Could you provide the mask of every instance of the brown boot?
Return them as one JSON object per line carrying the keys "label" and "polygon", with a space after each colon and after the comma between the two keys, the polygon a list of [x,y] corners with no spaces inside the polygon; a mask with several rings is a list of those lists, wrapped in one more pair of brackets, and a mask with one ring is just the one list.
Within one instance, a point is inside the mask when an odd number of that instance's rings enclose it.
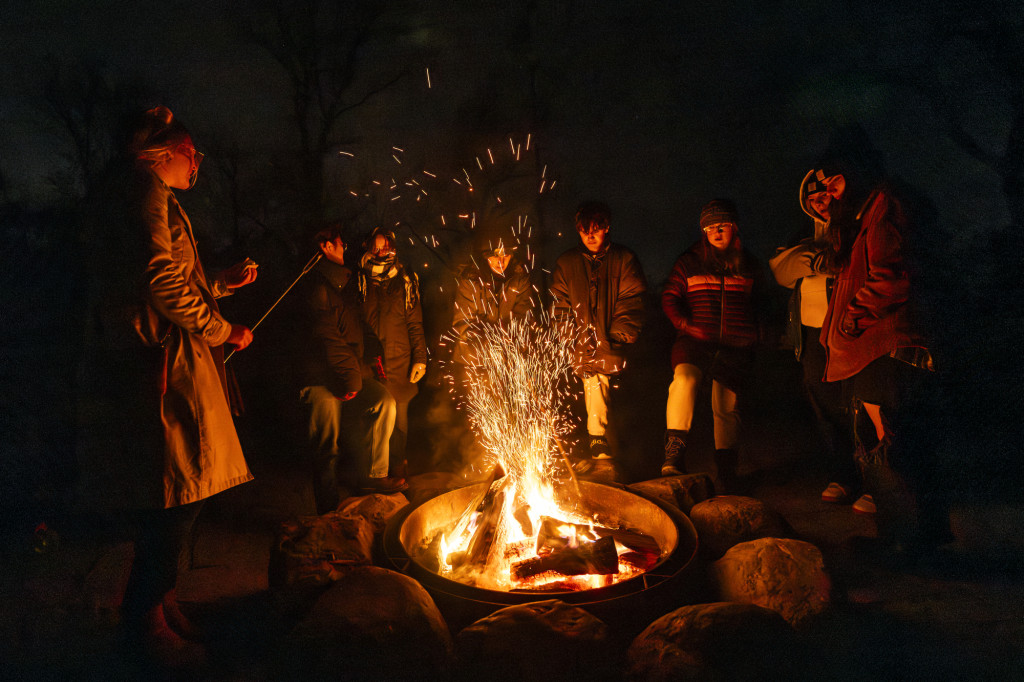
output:
{"label": "brown boot", "polygon": [[200,644],[182,638],[168,625],[162,603],[158,604],[145,614],[143,621],[142,645],[143,653],[155,663],[163,668],[177,670],[199,668],[206,664],[205,649]]}
{"label": "brown boot", "polygon": [[179,635],[184,638],[193,641],[199,641],[199,633],[195,626],[185,614],[181,611],[179,603],[176,598],[176,590],[172,590],[165,594],[162,600],[162,605],[165,619],[170,628]]}

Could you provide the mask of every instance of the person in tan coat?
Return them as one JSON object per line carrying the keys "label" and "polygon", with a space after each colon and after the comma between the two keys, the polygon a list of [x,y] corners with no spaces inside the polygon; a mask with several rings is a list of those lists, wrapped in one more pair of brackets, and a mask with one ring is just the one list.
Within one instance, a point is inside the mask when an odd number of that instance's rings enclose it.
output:
{"label": "person in tan coat", "polygon": [[84,386],[80,412],[80,455],[88,462],[106,461],[107,470],[92,476],[88,492],[109,504],[137,511],[140,531],[123,602],[125,631],[131,644],[139,644],[170,666],[195,656],[198,646],[180,637],[191,629],[174,600],[179,555],[206,498],[252,479],[236,433],[226,390],[223,344],[243,350],[253,338],[247,327],[230,323],[221,316],[215,299],[255,280],[256,266],[248,260],[208,280],[200,261],[190,221],[172,191],[192,187],[203,154],[196,150],[188,132],[166,107],[147,110],[135,125],[129,147],[134,166],[127,184],[123,234],[109,228],[98,240],[109,255],[90,261],[92,272],[86,335],[87,367],[80,375]]}

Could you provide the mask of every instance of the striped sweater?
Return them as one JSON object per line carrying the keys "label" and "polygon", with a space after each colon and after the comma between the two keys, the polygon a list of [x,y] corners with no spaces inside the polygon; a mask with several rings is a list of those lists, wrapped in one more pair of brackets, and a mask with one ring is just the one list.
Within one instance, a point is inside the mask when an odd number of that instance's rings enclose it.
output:
{"label": "striped sweater", "polygon": [[713,342],[735,347],[751,346],[759,340],[759,322],[756,312],[755,300],[762,285],[760,269],[754,257],[744,249],[740,252],[735,272],[727,272],[703,257],[704,248],[712,248],[702,239],[677,259],[662,295],[662,308],[679,333],[703,341]]}

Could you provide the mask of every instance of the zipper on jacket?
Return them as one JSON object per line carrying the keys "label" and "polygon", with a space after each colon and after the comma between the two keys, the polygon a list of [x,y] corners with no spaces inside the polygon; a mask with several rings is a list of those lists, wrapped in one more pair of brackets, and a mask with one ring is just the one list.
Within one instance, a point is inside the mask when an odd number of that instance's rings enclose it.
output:
{"label": "zipper on jacket", "polygon": [[721,283],[721,305],[720,322],[719,341],[724,340],[725,320],[726,306],[725,302],[726,290],[726,276],[722,274]]}

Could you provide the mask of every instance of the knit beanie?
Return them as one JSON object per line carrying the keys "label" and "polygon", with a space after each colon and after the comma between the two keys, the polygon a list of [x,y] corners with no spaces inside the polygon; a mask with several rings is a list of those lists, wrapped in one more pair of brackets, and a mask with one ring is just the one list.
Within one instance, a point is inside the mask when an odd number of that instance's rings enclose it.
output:
{"label": "knit beanie", "polygon": [[722,223],[730,223],[737,226],[737,213],[736,208],[732,201],[725,199],[715,199],[705,204],[700,213],[700,227],[703,229],[711,225]]}

